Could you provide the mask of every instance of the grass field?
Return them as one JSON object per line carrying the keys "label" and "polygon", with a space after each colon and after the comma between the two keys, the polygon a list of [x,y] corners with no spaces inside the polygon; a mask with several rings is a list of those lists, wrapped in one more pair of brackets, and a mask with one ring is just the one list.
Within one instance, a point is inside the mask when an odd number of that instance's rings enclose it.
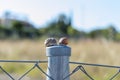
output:
{"label": "grass field", "polygon": [[[119,66],[120,60],[119,56],[120,56],[120,42],[108,41],[104,39],[99,39],[93,40],[89,39],[83,40],[78,40],[70,39],[69,41],[69,45],[67,46],[70,46],[72,50],[72,54],[69,61],[80,62],[90,63],[99,64],[115,65]],[[47,60],[47,58],[45,52],[44,39],[39,39],[41,40],[0,40],[0,59],[11,60]],[[108,80],[108,78],[114,74],[117,70],[118,69],[113,69],[103,68],[93,67],[85,66],[85,68],[88,72],[89,73],[97,79],[95,80]],[[8,65],[6,63],[0,64],[6,67],[8,71],[12,72],[17,71],[22,72],[21,68],[22,69],[26,69],[30,67],[29,66],[25,67],[25,65],[21,65],[21,67],[20,64],[13,66],[13,64],[6,66],[4,65]],[[86,80],[88,79],[83,78],[86,76],[80,73],[82,72],[77,72],[79,73],[74,73],[76,74],[72,76],[77,78],[77,79],[74,78],[74,80],[81,80],[79,79]],[[71,66],[71,70],[75,68],[78,65],[69,65]],[[85,76],[80,78],[78,78],[78,77],[78,75]],[[35,73],[31,73],[32,75]],[[18,66],[20,67],[16,67],[17,66]]]}

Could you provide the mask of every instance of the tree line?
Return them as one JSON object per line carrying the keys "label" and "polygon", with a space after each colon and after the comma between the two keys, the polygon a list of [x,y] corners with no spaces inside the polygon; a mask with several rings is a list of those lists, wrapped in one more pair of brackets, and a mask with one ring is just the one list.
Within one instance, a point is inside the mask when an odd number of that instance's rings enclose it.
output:
{"label": "tree line", "polygon": [[50,37],[58,37],[65,36],[75,38],[93,38],[91,39],[100,38],[104,38],[109,40],[113,40],[120,41],[120,34],[116,29],[114,25],[111,25],[109,26],[105,29],[101,29],[93,30],[90,32],[78,31],[80,30],[74,29],[74,27],[72,25],[72,19],[71,17],[64,14],[59,14],[61,15],[58,15],[55,19],[50,21],[50,22],[46,24],[47,25],[42,27],[44,28],[36,28],[34,27],[29,25],[25,25],[24,22],[18,21],[19,20],[14,20],[12,23],[12,27],[9,28],[5,26],[1,25],[0,26],[0,39],[4,39],[13,38],[20,39],[24,38],[35,39],[45,36]]}

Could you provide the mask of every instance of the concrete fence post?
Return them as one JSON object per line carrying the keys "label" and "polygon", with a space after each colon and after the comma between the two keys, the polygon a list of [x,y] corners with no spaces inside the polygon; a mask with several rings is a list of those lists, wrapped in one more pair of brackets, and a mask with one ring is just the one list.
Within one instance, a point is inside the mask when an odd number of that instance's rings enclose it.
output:
{"label": "concrete fence post", "polygon": [[[48,77],[47,76],[46,80],[50,80],[54,79],[52,80],[63,80],[63,78],[64,78],[69,75],[69,58],[71,55],[71,48],[67,46],[63,46],[59,45],[58,46],[54,46],[46,47],[46,55],[48,58],[48,66],[47,73],[52,79],[51,79]],[[70,79],[68,76],[65,80],[70,80]]]}

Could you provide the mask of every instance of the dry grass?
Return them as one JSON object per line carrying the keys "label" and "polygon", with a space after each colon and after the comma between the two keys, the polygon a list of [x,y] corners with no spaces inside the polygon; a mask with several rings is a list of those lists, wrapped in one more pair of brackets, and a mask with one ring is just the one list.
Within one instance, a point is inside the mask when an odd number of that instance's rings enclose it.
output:
{"label": "dry grass", "polygon": [[20,59],[25,60],[23,59],[27,60],[25,59],[29,60],[28,59],[32,60],[32,59],[36,60],[41,59],[39,60],[44,60],[46,58],[45,55],[45,48],[43,44],[43,41],[39,40],[40,41],[35,40],[37,41],[28,40],[24,40],[20,41],[22,40],[13,41],[9,40],[4,40],[6,41],[0,41],[0,56],[1,54],[0,59],[14,59],[12,60],[16,59],[19,60]]}
{"label": "dry grass", "polygon": [[[83,40],[75,40],[71,39],[69,42],[69,46],[70,46],[72,50],[72,54],[70,58],[70,61],[80,62],[93,63],[102,64],[115,65],[119,65],[120,57],[119,59],[120,53],[120,43],[118,42],[108,41],[104,39],[94,40],[89,39]],[[42,40],[13,40],[15,41],[9,40],[0,40],[0,59],[15,60],[47,60],[47,58],[45,52],[44,39],[40,39]],[[109,70],[105,72],[107,73],[103,73],[106,71],[102,68],[101,68],[93,67],[95,68],[87,67],[85,66],[87,70],[91,73],[92,76],[93,74],[95,78],[98,78],[94,75],[96,75],[100,77],[100,75],[105,77],[102,77],[107,79],[106,76],[110,76],[115,73],[113,72],[115,71]],[[71,64],[72,69],[75,68],[75,64],[73,67]],[[101,80],[103,79],[97,79],[97,80]],[[79,80],[78,78],[77,80]]]}
{"label": "dry grass", "polygon": [[87,39],[89,40],[82,40],[74,41],[76,42],[71,41],[70,45],[72,49],[72,52],[71,61],[73,61],[86,62],[91,63],[106,64],[114,65],[118,65],[119,63],[120,57],[119,59],[120,53],[120,48],[119,50],[120,46],[120,43],[111,41],[108,41],[104,39],[94,40]]}

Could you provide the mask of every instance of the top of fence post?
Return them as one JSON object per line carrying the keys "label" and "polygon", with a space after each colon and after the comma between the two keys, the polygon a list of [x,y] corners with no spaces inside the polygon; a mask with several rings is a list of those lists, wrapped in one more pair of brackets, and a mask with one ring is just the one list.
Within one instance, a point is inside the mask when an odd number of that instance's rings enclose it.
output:
{"label": "top of fence post", "polygon": [[55,46],[46,47],[46,56],[71,56],[71,48],[67,46],[59,45]]}
{"label": "top of fence post", "polygon": [[66,38],[62,38],[59,40],[59,44],[57,44],[56,40],[53,38],[49,38],[45,41],[46,49],[46,55],[48,58],[48,66],[47,73],[49,76],[49,77],[47,76],[46,80],[64,80],[62,79],[67,80],[70,80],[68,76],[66,79],[64,79],[64,78],[69,75],[69,58],[71,55],[71,48],[67,46],[68,42],[67,44],[67,40]]}

